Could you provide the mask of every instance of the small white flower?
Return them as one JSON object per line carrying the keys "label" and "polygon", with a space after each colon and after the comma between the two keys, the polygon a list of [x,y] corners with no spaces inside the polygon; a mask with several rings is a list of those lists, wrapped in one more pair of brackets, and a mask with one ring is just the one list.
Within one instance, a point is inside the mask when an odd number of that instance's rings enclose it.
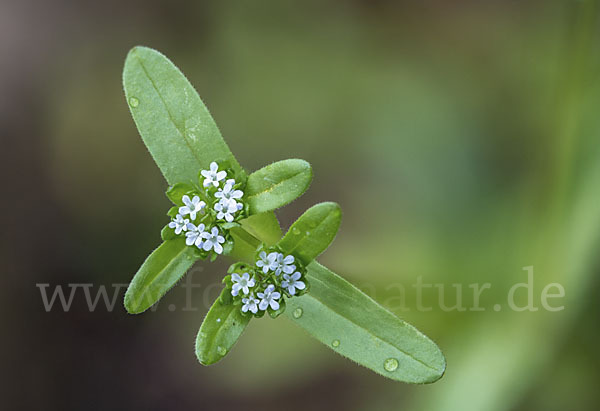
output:
{"label": "small white flower", "polygon": [[262,292],[257,293],[257,297],[261,299],[259,306],[260,309],[264,311],[270,306],[274,310],[278,310],[280,306],[278,300],[281,296],[280,292],[274,291],[276,286],[272,285],[268,285],[268,287]]}
{"label": "small white flower", "polygon": [[287,289],[290,295],[295,295],[296,289],[301,290],[305,289],[306,287],[305,283],[299,280],[301,276],[301,272],[296,272],[291,275],[287,274],[283,274],[283,280],[281,284],[282,287]]}
{"label": "small white flower", "polygon": [[291,255],[284,256],[282,253],[274,253],[276,254],[272,261],[271,268],[275,273],[276,276],[278,276],[282,273],[290,274],[294,272],[296,268],[293,264],[295,260],[293,256]]}
{"label": "small white flower", "polygon": [[181,214],[177,214],[175,218],[168,225],[168,227],[173,228],[175,232],[175,234],[179,235],[183,231],[187,231],[187,224],[189,223],[189,219],[184,219]]}
{"label": "small white flower", "polygon": [[225,237],[221,236],[217,227],[213,227],[210,232],[203,232],[202,236],[204,240],[202,248],[206,251],[210,251],[212,248],[217,254],[221,254],[223,252],[223,248],[221,244],[225,242]]}
{"label": "small white flower", "polygon": [[204,178],[203,186],[206,187],[210,186],[211,184],[215,187],[218,187],[221,180],[225,179],[227,175],[226,171],[218,171],[218,165],[215,161],[210,164],[210,170],[201,170],[201,174]]}
{"label": "small white flower", "polygon": [[217,211],[217,220],[221,220],[225,219],[228,222],[233,222],[234,218],[233,214],[237,212],[238,208],[235,200],[220,200],[214,207],[215,211]]}
{"label": "small white flower", "polygon": [[183,195],[182,200],[185,205],[179,208],[179,213],[183,216],[189,214],[191,219],[194,220],[196,219],[197,213],[201,212],[206,205],[205,201],[201,201],[199,197],[195,196],[190,200],[189,195]]}
{"label": "small white flower", "polygon": [[268,256],[265,251],[261,251],[259,254],[259,259],[256,263],[256,267],[262,268],[262,272],[266,274],[269,270],[275,259],[277,255],[277,253],[270,253]]}
{"label": "small white flower", "polygon": [[255,284],[255,280],[250,278],[249,273],[243,273],[241,277],[238,273],[234,273],[231,277],[233,284],[231,294],[234,296],[238,296],[240,289],[246,296],[249,292],[249,288],[254,287]]}
{"label": "small white flower", "polygon": [[188,223],[187,226],[186,239],[186,243],[188,246],[195,245],[199,248],[202,248],[203,244],[203,234],[205,234],[204,230],[206,226],[202,223],[196,226],[192,223]]}
{"label": "small white flower", "polygon": [[249,298],[242,298],[242,302],[243,304],[241,310],[245,313],[249,311],[253,313],[257,313],[258,309],[259,300],[254,297],[254,294],[251,293],[248,297]]}
{"label": "small white flower", "polygon": [[233,201],[235,204],[236,200],[241,199],[244,193],[240,190],[234,190],[233,187],[236,181],[230,178],[225,184],[225,186],[221,189],[220,187],[215,194],[215,197],[221,199],[221,201],[226,200],[235,200]]}

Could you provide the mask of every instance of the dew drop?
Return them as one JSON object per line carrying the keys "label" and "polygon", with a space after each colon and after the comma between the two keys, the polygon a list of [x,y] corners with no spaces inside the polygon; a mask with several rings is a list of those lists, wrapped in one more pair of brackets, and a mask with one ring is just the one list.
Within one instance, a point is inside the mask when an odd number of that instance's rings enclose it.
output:
{"label": "dew drop", "polygon": [[292,232],[294,235],[298,235],[300,234],[300,230],[296,227],[295,226],[292,230]]}
{"label": "dew drop", "polygon": [[220,346],[218,346],[217,349],[218,354],[221,354],[219,355],[224,356],[227,352],[227,351],[224,347]]}
{"label": "dew drop", "polygon": [[338,347],[340,345],[340,341],[337,339],[336,339],[332,341],[332,346],[334,347]]}
{"label": "dew drop", "polygon": [[139,104],[139,100],[135,97],[131,97],[130,96],[129,101],[130,106],[134,108],[138,106]]}
{"label": "dew drop", "polygon": [[187,137],[191,139],[192,140],[196,140],[196,135],[193,131],[189,130],[187,130],[186,133]]}
{"label": "dew drop", "polygon": [[219,323],[221,322],[221,318],[217,318],[216,322]]}
{"label": "dew drop", "polygon": [[384,365],[384,369],[389,372],[393,372],[394,371],[398,368],[399,364],[398,360],[394,358],[389,358],[385,360]]}
{"label": "dew drop", "polygon": [[303,314],[303,309],[299,307],[300,308],[296,308],[293,312],[293,317],[297,319],[301,317]]}

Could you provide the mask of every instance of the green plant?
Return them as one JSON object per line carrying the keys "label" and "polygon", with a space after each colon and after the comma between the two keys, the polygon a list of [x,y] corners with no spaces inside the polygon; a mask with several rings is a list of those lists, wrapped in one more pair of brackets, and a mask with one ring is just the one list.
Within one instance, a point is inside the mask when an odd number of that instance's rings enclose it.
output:
{"label": "green plant", "polygon": [[148,257],[134,277],[125,296],[125,307],[129,313],[141,313],[158,301],[186,272],[199,259],[213,260],[222,254],[235,259],[224,279],[224,289],[205,317],[196,340],[196,355],[203,365],[213,364],[225,356],[235,343],[253,317],[261,317],[266,311],[273,319],[283,313],[314,337],[338,353],[388,378],[411,383],[432,383],[443,375],[446,365],[444,356],[434,343],[412,326],[398,318],[339,276],[314,260],[334,239],[341,221],[341,210],[336,203],[320,203],[307,210],[283,236],[273,210],[287,204],[305,192],[312,179],[312,169],[306,161],[295,159],[276,162],[248,175],[231,153],[207,109],[187,79],[165,56],[150,48],[136,47],[127,56],[123,76],[124,89],[131,112],[141,136],[170,186],[166,194],[174,204],[167,214],[173,219],[161,232],[163,243]]}

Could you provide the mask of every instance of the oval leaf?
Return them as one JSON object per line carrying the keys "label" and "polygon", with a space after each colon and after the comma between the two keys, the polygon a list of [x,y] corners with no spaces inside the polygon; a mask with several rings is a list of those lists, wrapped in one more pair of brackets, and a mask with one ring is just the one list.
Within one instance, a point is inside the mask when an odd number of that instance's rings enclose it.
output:
{"label": "oval leaf", "polygon": [[185,239],[179,238],[166,241],[155,250],[150,255],[144,262],[134,277],[127,290],[125,295],[124,304],[127,311],[132,314],[137,314],[143,312],[155,303],[182,277],[198,258],[195,254],[193,247],[186,246]]}
{"label": "oval leaf", "polygon": [[445,372],[446,362],[442,353],[435,343],[415,328],[397,317],[345,280],[318,263],[314,262],[308,266],[308,276],[311,286],[310,292],[302,296],[288,299],[286,315],[314,337],[338,353],[388,378],[409,383],[431,383],[439,379]]}
{"label": "oval leaf", "polygon": [[294,222],[286,234],[278,244],[282,250],[289,254],[293,254],[307,265],[328,247],[335,237],[339,228],[341,221],[341,210],[338,204],[331,202],[320,203],[310,208]]}
{"label": "oval leaf", "polygon": [[222,137],[212,117],[196,91],[182,73],[172,62],[159,52],[145,47],[135,47],[129,53],[126,59],[123,75],[124,90],[131,112],[143,141],[168,182],[172,185],[179,182],[196,182],[200,169],[207,169],[212,161],[227,163],[237,173],[243,173],[241,167],[232,154]]}
{"label": "oval leaf", "polygon": [[228,256],[240,261],[243,261],[250,264],[254,264],[255,261],[256,251],[260,244],[260,241],[243,228],[239,227],[234,227],[229,231],[233,239],[233,248],[228,254]]}
{"label": "oval leaf", "polygon": [[254,214],[247,218],[240,221],[241,227],[256,238],[269,246],[272,246],[280,240],[282,236],[282,231],[276,216],[273,212],[266,212],[268,213]]}
{"label": "oval leaf", "polygon": [[243,332],[248,324],[251,318],[250,316],[246,317],[240,311],[240,306],[231,304],[223,304],[219,296],[207,314],[200,328],[196,341],[196,355],[200,363],[204,365],[209,365],[215,363],[223,358],[231,349]]}
{"label": "oval leaf", "polygon": [[182,200],[183,196],[187,194],[188,195],[193,196],[195,189],[193,185],[185,183],[178,183],[168,188],[166,192],[166,196],[170,199],[172,203],[178,206],[183,206],[184,204]]}
{"label": "oval leaf", "polygon": [[249,205],[251,214],[255,214],[273,210],[283,206],[293,201],[305,192],[309,185],[312,179],[312,169],[309,163],[303,160],[297,159],[288,159],[271,164],[249,175],[247,181],[245,197]]}
{"label": "oval leaf", "polygon": [[240,221],[241,227],[233,227],[230,231],[234,241],[234,247],[228,255],[234,258],[251,264],[255,264],[256,251],[262,242],[270,246],[274,245],[281,237],[281,230],[278,220],[273,212],[256,214]]}

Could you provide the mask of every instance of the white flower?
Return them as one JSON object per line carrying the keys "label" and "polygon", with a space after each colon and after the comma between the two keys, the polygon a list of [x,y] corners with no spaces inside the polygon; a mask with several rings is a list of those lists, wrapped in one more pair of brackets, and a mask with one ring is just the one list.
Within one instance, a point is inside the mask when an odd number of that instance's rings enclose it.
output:
{"label": "white flower", "polygon": [[257,295],[261,300],[259,306],[260,310],[266,310],[270,306],[274,310],[278,310],[280,306],[278,300],[281,296],[280,292],[274,291],[276,286],[272,285],[268,285],[268,287],[262,292],[257,293]]}
{"label": "white flower", "polygon": [[275,260],[277,255],[277,253],[270,253],[268,256],[265,251],[261,251],[259,254],[259,260],[256,262],[256,266],[262,269],[265,274],[268,272],[271,266]]}
{"label": "white flower", "polygon": [[225,237],[221,236],[217,227],[213,227],[210,232],[203,232],[202,236],[204,240],[202,248],[206,251],[210,251],[212,248],[217,254],[221,254],[223,252],[223,248],[221,244],[225,242]]}
{"label": "white flower", "polygon": [[228,222],[233,222],[234,218],[233,214],[237,212],[238,208],[235,200],[220,200],[214,207],[215,211],[217,211],[217,219],[221,220],[225,219]]}
{"label": "white flower", "polygon": [[271,270],[274,271],[276,276],[278,276],[282,273],[290,274],[294,272],[296,268],[294,264],[294,257],[291,255],[284,256],[282,253],[274,253],[276,254],[271,265]]}
{"label": "white flower", "polygon": [[243,273],[241,277],[238,273],[234,273],[231,277],[233,283],[231,294],[236,297],[241,289],[244,295],[246,295],[249,293],[249,288],[254,287],[255,283],[255,280],[250,278],[249,273]]}
{"label": "white flower", "polygon": [[226,171],[218,171],[218,165],[215,161],[210,164],[210,170],[201,170],[201,174],[204,178],[203,186],[206,187],[210,186],[211,184],[218,188],[220,180],[225,179],[227,175]]}
{"label": "white flower", "polygon": [[291,275],[287,274],[283,274],[283,280],[281,284],[282,287],[287,289],[290,295],[295,295],[296,289],[301,290],[305,289],[306,287],[305,283],[299,280],[301,276],[301,272],[296,272]]}
{"label": "white flower", "polygon": [[251,293],[248,297],[249,298],[242,298],[242,301],[243,305],[241,309],[243,313],[250,311],[253,313],[257,313],[259,300],[254,297],[254,294]]}
{"label": "white flower", "polygon": [[168,227],[173,228],[175,232],[175,234],[179,235],[182,231],[187,231],[187,225],[190,221],[188,219],[184,219],[181,214],[177,214],[175,218],[168,225]]}
{"label": "white flower", "polygon": [[191,219],[194,220],[196,219],[197,213],[201,212],[206,205],[205,201],[201,201],[199,197],[195,196],[190,200],[189,195],[183,195],[182,200],[185,205],[179,208],[179,213],[183,216],[189,214]]}
{"label": "white flower", "polygon": [[205,226],[204,224],[200,224],[196,226],[192,223],[188,223],[187,226],[186,239],[186,243],[188,246],[195,245],[199,248],[202,248],[203,244],[203,237]]}
{"label": "white flower", "polygon": [[230,178],[225,184],[224,188],[219,188],[217,192],[215,193],[215,197],[221,199],[221,203],[224,200],[235,200],[233,201],[235,204],[236,200],[241,199],[244,193],[240,190],[234,190],[233,187],[236,181]]}

